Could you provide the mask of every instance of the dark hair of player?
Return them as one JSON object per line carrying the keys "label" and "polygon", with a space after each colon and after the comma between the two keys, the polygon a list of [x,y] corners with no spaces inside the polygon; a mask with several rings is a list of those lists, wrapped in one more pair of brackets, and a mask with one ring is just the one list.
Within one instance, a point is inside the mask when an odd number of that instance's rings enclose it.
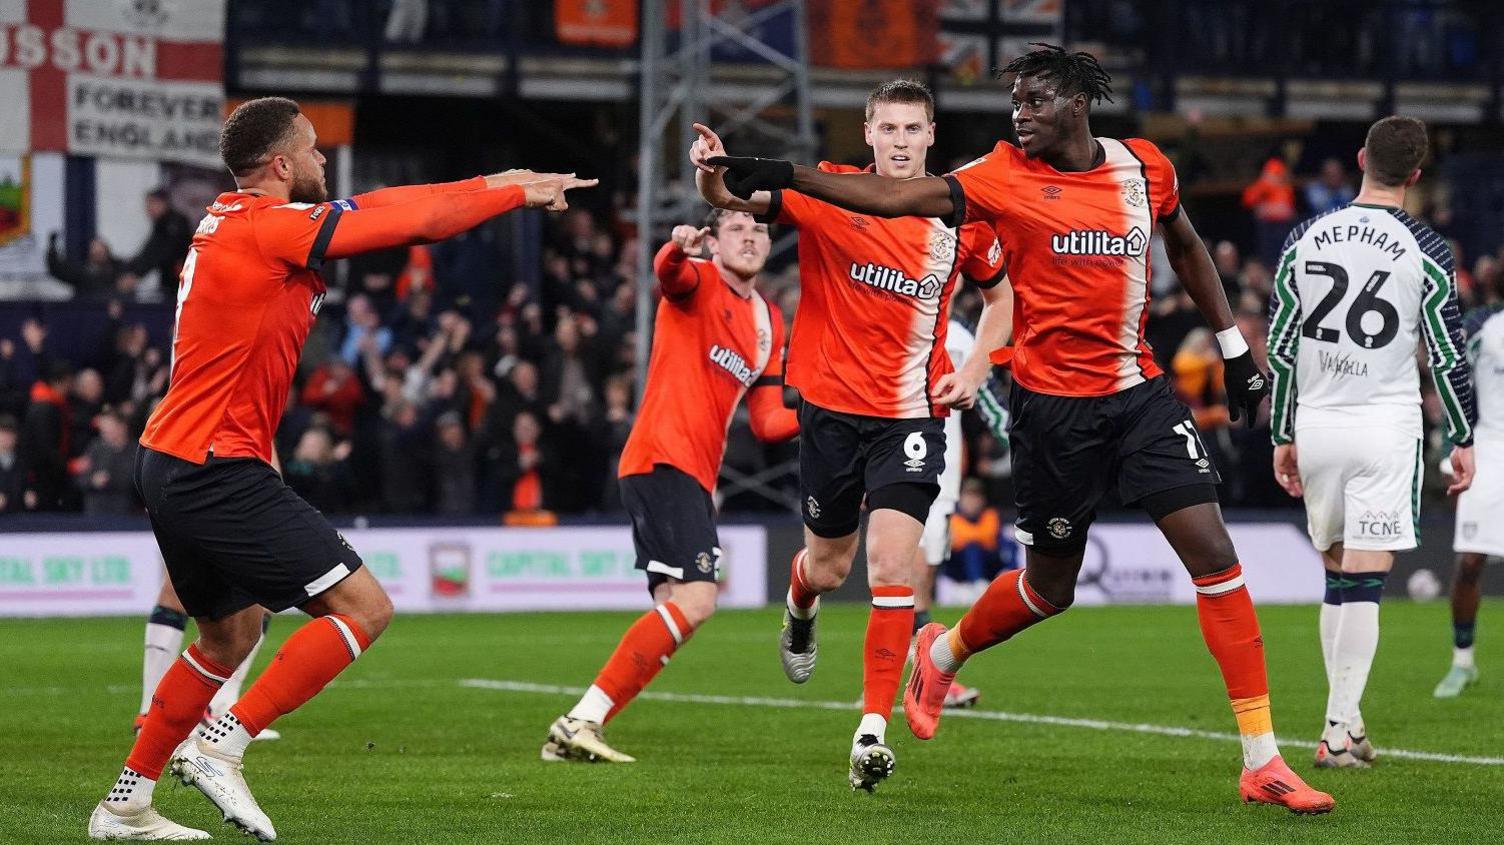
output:
{"label": "dark hair of player", "polygon": [[1018,56],[996,73],[999,77],[1009,74],[1037,77],[1054,80],[1059,94],[1066,97],[1080,93],[1085,95],[1089,103],[1113,100],[1110,87],[1111,77],[1101,66],[1092,54],[1085,52],[1068,52],[1062,47],[1041,42],[1031,42],[1030,46],[1041,48]]}
{"label": "dark hair of player", "polygon": [[1403,186],[1426,157],[1429,149],[1426,125],[1418,119],[1391,115],[1371,125],[1365,141],[1366,159],[1365,172],[1377,182],[1386,187]]}
{"label": "dark hair of player", "polygon": [[296,102],[283,97],[265,97],[247,101],[235,109],[225,123],[220,136],[220,155],[228,169],[237,177],[247,176],[261,166],[282,140],[287,136],[300,109]]}
{"label": "dark hair of player", "polygon": [[870,121],[877,105],[887,103],[923,104],[925,108],[927,119],[934,122],[934,99],[929,87],[918,81],[900,78],[884,82],[871,92],[867,99],[865,109],[865,119]]}
{"label": "dark hair of player", "polygon": [[709,212],[706,217],[703,225],[709,229],[709,235],[713,237],[719,237],[719,226],[723,219],[727,216],[728,212],[724,209],[713,207]]}

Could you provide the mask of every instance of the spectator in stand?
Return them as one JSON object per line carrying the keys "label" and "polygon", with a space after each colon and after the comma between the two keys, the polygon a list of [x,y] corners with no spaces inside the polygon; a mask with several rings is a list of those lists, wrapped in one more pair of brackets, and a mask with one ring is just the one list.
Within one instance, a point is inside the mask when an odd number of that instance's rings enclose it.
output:
{"label": "spectator in stand", "polygon": [[1230,241],[1224,240],[1217,243],[1211,251],[1214,263],[1229,303],[1235,306],[1241,299],[1240,258],[1237,246]]}
{"label": "spectator in stand", "polygon": [[46,259],[48,272],[55,278],[73,287],[75,299],[101,299],[113,296],[121,292],[117,287],[117,281],[124,272],[124,263],[112,254],[106,242],[97,236],[90,240],[85,260],[81,262],[70,259],[63,253],[59,233],[54,232],[49,235]]}
{"label": "spectator in stand", "polygon": [[605,456],[605,470],[603,484],[602,506],[605,511],[615,513],[623,509],[617,479],[619,458],[631,429],[635,416],[632,409],[631,381],[618,373],[607,379],[604,389],[604,411],[593,421],[591,433],[592,443],[598,454]]}
{"label": "spectator in stand", "polygon": [[553,476],[556,462],[542,442],[543,430],[538,418],[530,411],[522,411],[514,418],[512,430],[512,442],[515,448],[503,455],[503,486],[506,507],[511,511],[524,512],[543,510],[551,505],[554,492]]}
{"label": "spectator in stand", "polygon": [[594,402],[594,394],[591,377],[595,367],[588,357],[592,351],[582,325],[593,335],[595,323],[587,317],[562,313],[557,321],[552,344],[549,348],[542,369],[542,399],[550,406],[549,415],[557,424],[566,421],[580,425],[588,423]]}
{"label": "spectator in stand", "polygon": [[73,380],[72,368],[64,362],[54,360],[47,363],[44,377],[33,385],[21,432],[21,446],[29,470],[28,487],[36,496],[36,510],[63,510],[67,497],[67,462],[71,449],[70,439],[72,431],[68,399]]}
{"label": "spectator in stand", "polygon": [[384,417],[381,433],[381,482],[384,510],[394,513],[419,513],[428,511],[430,432],[422,422],[417,405],[405,399],[399,399]]}
{"label": "spectator in stand", "polygon": [[313,371],[302,391],[302,401],[312,409],[326,413],[335,432],[343,437],[347,437],[353,432],[356,414],[365,398],[364,391],[354,371],[345,358],[336,356],[327,360]]}
{"label": "spectator in stand", "polygon": [[1016,566],[1011,554],[1004,556],[1005,543],[1002,520],[997,510],[987,504],[984,484],[977,478],[968,478],[963,484],[957,508],[950,518],[951,548],[947,571],[953,579],[961,583],[968,594],[980,594],[997,574],[1007,568]]}
{"label": "spectator in stand", "polygon": [[1343,207],[1354,200],[1357,194],[1349,179],[1342,162],[1336,158],[1328,158],[1322,164],[1319,176],[1307,184],[1304,193],[1305,201],[1311,215],[1317,215]]}
{"label": "spectator in stand", "polygon": [[481,352],[472,350],[463,353],[456,359],[455,368],[457,383],[457,404],[461,411],[461,418],[466,431],[478,431],[484,426],[497,398],[497,389],[485,372],[484,361]]}
{"label": "spectator in stand", "polygon": [[355,495],[353,477],[346,462],[351,449],[349,441],[341,441],[336,445],[329,430],[315,426],[304,432],[290,462],[285,465],[284,476],[287,484],[314,507],[321,511],[335,513],[346,512]]}
{"label": "spectator in stand", "polygon": [[358,295],[366,297],[373,310],[380,314],[390,314],[399,302],[400,296],[397,292],[397,279],[402,270],[407,250],[402,247],[359,255],[349,260],[349,272],[353,287],[351,299]]}
{"label": "spectator in stand", "polygon": [[0,414],[0,514],[20,511],[33,506],[26,503],[26,467],[22,464],[18,446],[18,425],[16,419],[8,414]]}
{"label": "spectator in stand", "polygon": [[96,370],[86,368],[78,371],[74,378],[68,400],[71,429],[69,436],[70,450],[69,458],[80,456],[95,437],[95,418],[104,410],[103,391],[103,380]]}
{"label": "spectator in stand", "polygon": [[1255,258],[1251,257],[1244,261],[1241,275],[1243,292],[1243,298],[1234,309],[1261,314],[1267,312],[1269,300],[1272,294],[1273,276],[1269,267]]}
{"label": "spectator in stand", "polygon": [[16,357],[17,349],[14,341],[9,338],[0,338],[0,413],[17,419],[24,414],[28,400],[29,389],[22,379]]}
{"label": "spectator in stand", "polygon": [[107,410],[97,416],[98,437],[92,441],[76,464],[75,478],[83,493],[83,510],[86,515],[126,515],[137,511],[133,478],[136,445],[129,436],[126,420],[115,410]]}
{"label": "spectator in stand", "polygon": [[1277,264],[1284,240],[1291,228],[1297,215],[1295,191],[1290,182],[1289,168],[1282,159],[1276,156],[1265,161],[1258,178],[1244,189],[1241,203],[1252,212],[1256,221],[1257,254],[1269,267]]}
{"label": "spectator in stand", "polygon": [[1209,329],[1202,325],[1188,333],[1173,357],[1171,369],[1175,390],[1180,399],[1191,409],[1196,428],[1201,431],[1224,428],[1231,422],[1226,402],[1222,358]]}
{"label": "spectator in stand", "polygon": [[139,296],[139,277],[155,270],[158,274],[157,283],[161,292],[176,290],[179,272],[191,243],[193,227],[186,216],[171,206],[169,193],[162,187],[148,193],[145,200],[146,213],[152,222],[150,234],[136,255],[125,264],[124,272],[117,286],[122,294]]}
{"label": "spectator in stand", "polygon": [[[460,415],[454,412],[447,412],[438,418],[435,425],[437,440],[433,465],[435,484],[435,512],[445,515],[469,515],[476,511],[476,459],[475,452]],[[537,509],[538,505],[525,509]]]}
{"label": "spectator in stand", "polygon": [[1205,322],[1187,293],[1178,287],[1151,302],[1150,314],[1146,329],[1146,337],[1153,351],[1156,363],[1166,372],[1172,372],[1171,363],[1174,355],[1187,335],[1196,328],[1204,326]]}
{"label": "spectator in stand", "polygon": [[437,324],[433,311],[433,295],[426,291],[414,291],[403,302],[391,321],[390,328],[392,345],[405,347],[411,349],[417,349],[432,336]]}
{"label": "spectator in stand", "polygon": [[378,352],[384,355],[391,346],[393,335],[392,330],[382,325],[380,316],[369,297],[364,294],[356,294],[350,298],[346,305],[346,329],[340,349],[340,357],[351,366],[355,366],[359,359],[362,342],[368,335],[374,337]]}

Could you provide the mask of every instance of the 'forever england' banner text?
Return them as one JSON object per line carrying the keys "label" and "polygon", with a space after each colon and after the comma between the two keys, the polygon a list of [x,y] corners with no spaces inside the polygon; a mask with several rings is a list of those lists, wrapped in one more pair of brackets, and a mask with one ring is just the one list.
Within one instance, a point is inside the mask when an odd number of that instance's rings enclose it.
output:
{"label": "'forever england' banner text", "polygon": [[223,109],[223,60],[224,0],[0,0],[0,103],[5,104],[6,117],[0,121],[0,155],[52,149],[78,155],[172,161],[218,167],[217,140]]}

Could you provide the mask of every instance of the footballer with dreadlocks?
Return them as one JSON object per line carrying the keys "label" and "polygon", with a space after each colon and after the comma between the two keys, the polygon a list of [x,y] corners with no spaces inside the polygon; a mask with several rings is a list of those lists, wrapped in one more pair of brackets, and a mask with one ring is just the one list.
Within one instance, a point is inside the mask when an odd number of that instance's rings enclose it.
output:
{"label": "footballer with dreadlocks", "polygon": [[947,175],[898,180],[874,173],[838,174],[768,159],[717,157],[728,190],[743,198],[756,190],[789,189],[857,212],[883,217],[928,216],[956,223],[984,220],[998,231],[1015,295],[1013,347],[995,350],[991,358],[1013,372],[1011,442],[1019,540],[1026,546],[1026,568],[999,576],[952,630],[936,623],[922,629],[904,702],[909,725],[921,740],[934,735],[946,689],[965,660],[1070,607],[1097,504],[1112,486],[1124,503],[1142,505],[1180,558],[1193,580],[1202,634],[1223,675],[1243,742],[1244,767],[1239,786],[1242,800],[1280,805],[1301,813],[1327,813],[1334,799],[1306,785],[1280,758],[1272,727],[1263,642],[1239,560],[1222,518],[1215,489],[1220,480],[1184,406],[1156,364],[1144,335],[1150,287],[1150,240],[1157,226],[1177,277],[1215,331],[1225,360],[1226,386],[1234,421],[1243,413],[1252,424],[1269,385],[1238,329],[1206,248],[1181,207],[1173,165],[1151,141],[1094,137],[1088,124],[1092,106],[1110,97],[1110,78],[1092,55],[1037,43],[1000,72],[1012,78],[1012,116],[1018,144],[999,142],[991,152]]}

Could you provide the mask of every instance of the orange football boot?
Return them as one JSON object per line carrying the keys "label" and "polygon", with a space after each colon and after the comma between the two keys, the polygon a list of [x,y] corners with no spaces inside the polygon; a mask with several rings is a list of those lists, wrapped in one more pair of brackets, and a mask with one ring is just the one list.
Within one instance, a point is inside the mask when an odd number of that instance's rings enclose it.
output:
{"label": "orange football boot", "polygon": [[935,641],[948,630],[943,624],[931,623],[922,628],[916,638],[913,666],[904,694],[904,712],[912,733],[921,740],[931,739],[936,732],[947,693],[955,679],[955,673],[943,673],[935,665],[930,656],[930,651]]}
{"label": "orange football boot", "polygon": [[1323,814],[1331,811],[1335,805],[1333,797],[1309,786],[1289,768],[1280,756],[1276,756],[1257,770],[1245,770],[1240,777],[1240,796],[1245,803],[1264,803],[1283,806],[1298,814]]}

